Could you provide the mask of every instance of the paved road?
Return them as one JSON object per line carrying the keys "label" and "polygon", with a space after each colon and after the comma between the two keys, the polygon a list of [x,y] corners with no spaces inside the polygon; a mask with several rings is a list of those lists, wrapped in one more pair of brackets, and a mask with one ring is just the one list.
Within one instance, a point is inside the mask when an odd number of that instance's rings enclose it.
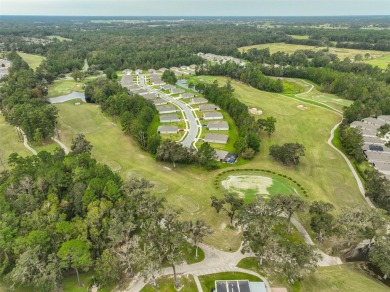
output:
{"label": "paved road", "polygon": [[197,137],[198,130],[200,123],[194,111],[190,106],[183,102],[174,98],[169,95],[159,91],[149,86],[145,82],[145,75],[140,75],[139,82],[140,86],[146,89],[150,92],[158,94],[162,98],[174,104],[179,107],[182,112],[187,120],[187,127],[188,127],[186,136],[181,142],[182,146],[190,147]]}

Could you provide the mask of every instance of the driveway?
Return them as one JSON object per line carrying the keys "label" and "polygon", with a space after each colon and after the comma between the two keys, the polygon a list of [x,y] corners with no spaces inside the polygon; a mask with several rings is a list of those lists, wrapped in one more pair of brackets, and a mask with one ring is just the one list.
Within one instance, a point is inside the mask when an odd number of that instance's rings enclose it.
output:
{"label": "driveway", "polygon": [[146,89],[150,92],[158,94],[162,98],[174,104],[180,108],[185,117],[187,121],[186,126],[188,127],[188,131],[186,137],[180,142],[183,146],[190,147],[197,137],[199,120],[196,115],[194,111],[190,106],[183,102],[174,98],[169,95],[155,89],[149,86],[145,82],[145,76],[140,74],[139,82],[140,86]]}

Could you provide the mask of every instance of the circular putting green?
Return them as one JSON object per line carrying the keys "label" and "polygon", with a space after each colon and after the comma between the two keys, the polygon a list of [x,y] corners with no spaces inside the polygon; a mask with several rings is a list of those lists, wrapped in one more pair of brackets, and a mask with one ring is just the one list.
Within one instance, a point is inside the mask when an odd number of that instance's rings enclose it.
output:
{"label": "circular putting green", "polygon": [[274,173],[263,171],[238,170],[234,171],[230,171],[219,176],[219,186],[221,186],[223,190],[236,193],[248,202],[252,201],[257,196],[269,197],[278,194],[300,194],[303,190],[301,186],[288,177]]}

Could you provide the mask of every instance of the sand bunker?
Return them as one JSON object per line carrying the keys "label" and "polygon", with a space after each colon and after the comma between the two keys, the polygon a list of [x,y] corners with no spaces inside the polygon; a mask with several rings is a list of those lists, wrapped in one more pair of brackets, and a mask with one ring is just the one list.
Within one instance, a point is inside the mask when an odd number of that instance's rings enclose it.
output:
{"label": "sand bunker", "polygon": [[252,114],[256,115],[260,115],[264,112],[263,111],[256,108],[252,108],[248,110],[250,111],[249,112]]}
{"label": "sand bunker", "polygon": [[226,179],[221,182],[223,187],[227,190],[237,192],[240,197],[245,197],[245,191],[250,190],[256,190],[258,194],[268,195],[270,193],[266,190],[272,186],[273,182],[272,178],[256,175],[232,175]]}
{"label": "sand bunker", "polygon": [[303,105],[298,105],[297,108],[301,110],[307,110],[308,108]]}

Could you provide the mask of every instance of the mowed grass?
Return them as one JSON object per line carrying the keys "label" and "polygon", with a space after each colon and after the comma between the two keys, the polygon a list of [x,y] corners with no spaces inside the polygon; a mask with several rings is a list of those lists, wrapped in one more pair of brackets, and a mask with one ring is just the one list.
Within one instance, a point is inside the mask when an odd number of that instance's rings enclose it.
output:
{"label": "mowed grass", "polygon": [[[3,115],[0,115],[0,159],[6,166],[8,158],[11,153],[16,152],[20,155],[24,156],[33,154],[24,147],[23,142],[19,141],[18,132],[17,134],[16,128],[7,123]],[[2,170],[3,166],[0,162],[0,169]]]}
{"label": "mowed grass", "polygon": [[345,265],[326,267],[319,267],[316,272],[309,276],[304,278],[302,282],[300,291],[316,292],[341,291],[349,292],[350,291],[359,291],[382,292],[389,291],[390,288],[377,280],[361,271],[352,264],[343,264]]}
{"label": "mowed grass", "polygon": [[309,39],[309,36],[307,35],[288,35],[295,39],[305,39],[305,40]]}
{"label": "mowed grass", "polygon": [[389,54],[382,57],[377,58],[366,61],[365,62],[374,66],[378,66],[378,67],[383,69],[387,69],[390,63],[390,54]]}
{"label": "mowed grass", "polygon": [[[371,50],[364,50],[344,48],[328,47],[319,47],[313,46],[292,44],[280,43],[270,43],[268,44],[263,44],[243,47],[239,48],[240,53],[248,50],[254,48],[260,49],[269,48],[271,53],[274,53],[279,51],[291,54],[298,50],[313,50],[318,51],[328,49],[327,53],[335,54],[342,60],[347,57],[353,59],[358,54],[362,54],[363,58],[366,53],[370,54],[370,58],[366,62],[370,63],[376,59],[376,58],[380,58],[385,56],[390,57],[390,52],[379,51]],[[383,61],[379,61],[383,68]]]}
{"label": "mowed grass", "polygon": [[[258,118],[274,116],[277,120],[275,133],[269,138],[265,135],[262,136],[261,151],[252,161],[236,168],[258,168],[267,169],[284,174],[292,178],[302,185],[307,191],[309,200],[322,200],[330,202],[338,209],[344,206],[366,205],[357,187],[357,183],[343,158],[327,144],[331,129],[342,119],[339,115],[328,110],[315,106],[304,104],[307,110],[301,110],[297,108],[302,102],[282,95],[259,91],[240,82],[232,81],[235,91],[235,96],[250,107],[254,107],[263,111],[263,115],[253,117]],[[302,144],[306,147],[305,155],[297,167],[287,167],[273,160],[269,155],[269,146],[282,143],[297,142]],[[227,78],[222,77],[200,76],[195,78],[210,82],[217,79],[220,85],[226,84]]]}
{"label": "mowed grass", "polygon": [[67,79],[55,80],[48,88],[48,98],[60,96],[69,94],[72,92],[84,92],[84,84],[92,80],[97,78],[97,76],[90,76],[80,82],[77,82],[72,79]]}
{"label": "mowed grass", "polygon": [[[303,111],[296,108],[303,102],[284,96],[260,91],[238,82],[232,81],[236,97],[249,106],[263,110],[264,114],[255,118],[273,116],[277,119],[276,131],[270,138],[262,135],[261,151],[252,161],[225,167],[242,168],[257,168],[266,169],[287,175],[298,182],[307,190],[308,200],[323,200],[333,203],[338,211],[343,206],[367,205],[358,190],[356,182],[347,165],[340,155],[331,148],[326,142],[334,125],[340,121],[341,117],[331,111],[306,104],[308,109]],[[92,153],[97,160],[114,166],[124,179],[133,176],[145,177],[156,184],[154,194],[166,198],[168,205],[183,209],[182,219],[204,219],[214,230],[214,234],[205,240],[207,243],[223,250],[236,250],[240,243],[240,231],[228,228],[228,217],[224,214],[217,214],[210,204],[210,196],[214,195],[221,196],[221,190],[214,187],[214,181],[217,174],[224,170],[206,171],[194,166],[178,166],[174,169],[171,163],[158,163],[147,153],[141,151],[138,145],[129,137],[124,135],[118,124],[102,114],[99,106],[91,104],[84,104],[76,106],[71,102],[57,105],[59,112],[60,139],[69,147],[72,139],[79,132],[84,133],[86,137],[94,146]],[[306,147],[306,156],[301,159],[301,164],[296,167],[287,167],[273,160],[269,155],[269,147],[274,144],[282,144],[288,142],[300,142]],[[212,81],[216,78],[201,76],[196,78]],[[222,78],[217,78],[222,85],[228,79]]]}
{"label": "mowed grass", "polygon": [[24,52],[18,52],[18,53],[29,66],[34,70],[36,69],[45,58],[45,57],[39,55],[23,53]]}
{"label": "mowed grass", "polygon": [[239,232],[226,227],[229,217],[217,213],[210,206],[210,196],[220,193],[213,187],[213,178],[217,172],[208,172],[193,166],[178,166],[174,169],[171,163],[158,163],[148,153],[141,151],[137,143],[123,133],[118,124],[102,114],[99,106],[92,104],[84,104],[76,106],[71,102],[57,105],[59,112],[60,139],[69,147],[72,139],[79,133],[84,133],[86,137],[93,145],[92,154],[98,161],[109,164],[125,179],[133,176],[144,177],[153,182],[156,186],[152,193],[166,198],[169,205],[183,209],[183,219],[203,219],[214,228],[214,234],[207,239],[208,243],[224,250],[237,249],[240,243]]}

